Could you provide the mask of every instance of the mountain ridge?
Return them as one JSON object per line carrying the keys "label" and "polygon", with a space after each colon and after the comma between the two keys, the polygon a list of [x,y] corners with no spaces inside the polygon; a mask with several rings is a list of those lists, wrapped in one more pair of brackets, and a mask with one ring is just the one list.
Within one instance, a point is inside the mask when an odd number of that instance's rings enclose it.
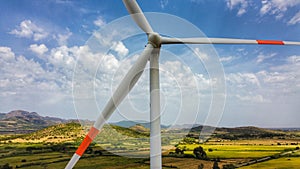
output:
{"label": "mountain ridge", "polygon": [[[57,117],[41,116],[36,112],[32,112],[21,110],[16,110],[6,113],[0,113],[0,134],[22,134],[31,133],[42,129],[50,126],[72,122],[79,123],[79,121],[85,123],[85,121],[80,120],[76,120],[68,119],[70,120],[62,119]],[[170,126],[162,125],[161,127],[163,132],[166,131],[185,131],[190,136],[194,137],[198,137],[200,132],[213,132],[215,137],[226,138],[232,139],[233,138],[251,138],[263,136],[264,137],[270,137],[275,136],[279,137],[284,135],[284,130],[261,128],[252,126],[234,127],[217,127],[207,126],[199,124],[184,124],[182,125],[178,125]],[[121,121],[108,124],[130,129],[136,131],[140,133],[148,133],[150,128],[150,123],[145,121],[125,121]],[[92,125],[92,121],[90,121],[84,126],[88,126]]]}
{"label": "mountain ridge", "polygon": [[0,116],[0,133],[3,134],[21,134],[33,132],[44,128],[52,125],[69,122],[67,121],[69,120],[61,119],[61,118],[45,116],[45,117],[40,115],[36,112],[32,112],[21,110],[14,110],[7,113],[1,113]]}

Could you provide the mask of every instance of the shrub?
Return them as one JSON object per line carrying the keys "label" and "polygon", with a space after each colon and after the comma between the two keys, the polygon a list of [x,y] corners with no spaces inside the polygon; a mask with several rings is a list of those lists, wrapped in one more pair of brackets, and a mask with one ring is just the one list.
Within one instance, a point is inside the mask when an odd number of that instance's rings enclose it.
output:
{"label": "shrub", "polygon": [[236,167],[232,164],[225,164],[227,165],[223,165],[223,169],[235,169]]}

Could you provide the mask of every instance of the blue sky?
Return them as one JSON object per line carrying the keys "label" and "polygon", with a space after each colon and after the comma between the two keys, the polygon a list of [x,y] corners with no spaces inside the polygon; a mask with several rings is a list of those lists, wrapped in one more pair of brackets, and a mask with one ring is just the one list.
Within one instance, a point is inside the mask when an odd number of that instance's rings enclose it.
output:
{"label": "blue sky", "polygon": [[[0,7],[1,14],[0,19],[0,112],[7,112],[17,109],[40,112],[40,114],[65,118],[95,118],[128,68],[132,65],[146,43],[146,38],[129,17],[124,17],[128,14],[121,0],[75,1],[51,0],[47,1],[29,0],[19,1],[11,0],[3,3]],[[162,122],[166,124],[203,123],[224,126],[239,126],[252,125],[264,127],[300,127],[299,119],[300,81],[300,46],[286,46],[208,45],[192,46],[176,45],[163,47],[161,57],[161,78],[163,110]],[[144,12],[168,13],[174,16],[149,13],[147,17],[154,28],[164,33],[166,26],[170,31],[170,35],[187,36],[199,35],[210,37],[219,37],[300,41],[300,0],[264,0],[260,1],[254,0],[157,0],[151,1],[137,0]],[[147,69],[141,80],[133,91],[112,117],[110,121],[129,120],[147,120],[149,116],[148,111],[148,73]],[[212,89],[214,84],[209,63],[210,58],[214,58],[221,66],[217,69],[225,71],[222,75],[226,83],[226,96],[224,112],[220,113],[214,122],[209,121],[209,107],[213,98]],[[176,20],[175,16],[182,18],[177,22],[185,22],[177,26],[171,26],[172,22],[168,18]],[[99,39],[99,48],[92,50],[92,46],[96,43],[93,38]],[[76,64],[85,67],[79,70],[75,68]],[[76,88],[75,82],[85,87]],[[195,25],[191,29],[186,27],[190,25]],[[193,28],[198,28],[198,32]]]}

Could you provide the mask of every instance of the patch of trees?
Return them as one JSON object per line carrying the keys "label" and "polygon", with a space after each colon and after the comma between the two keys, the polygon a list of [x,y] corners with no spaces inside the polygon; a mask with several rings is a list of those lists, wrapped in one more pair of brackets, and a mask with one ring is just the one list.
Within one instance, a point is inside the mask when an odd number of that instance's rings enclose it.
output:
{"label": "patch of trees", "polygon": [[185,137],[183,140],[183,142],[187,144],[191,144],[196,143],[196,139],[192,137]]}
{"label": "patch of trees", "polygon": [[216,134],[215,137],[217,138],[233,140],[244,139],[251,139],[258,138],[256,139],[263,138],[269,138],[280,137],[284,138],[286,135],[281,133],[262,133],[256,132],[258,133],[253,132],[251,133],[239,133],[223,134]]}
{"label": "patch of trees", "polygon": [[206,153],[203,148],[204,147],[199,146],[199,147],[194,148],[193,153],[197,159],[207,160],[208,158]]}

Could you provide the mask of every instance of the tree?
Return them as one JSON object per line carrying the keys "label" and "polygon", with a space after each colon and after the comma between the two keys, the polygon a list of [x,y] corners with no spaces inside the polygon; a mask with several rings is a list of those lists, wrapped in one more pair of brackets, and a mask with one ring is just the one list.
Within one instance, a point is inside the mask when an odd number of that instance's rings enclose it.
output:
{"label": "tree", "polygon": [[207,159],[207,157],[206,153],[203,148],[204,147],[199,146],[199,147],[194,148],[193,152],[197,159]]}
{"label": "tree", "polygon": [[220,169],[220,166],[219,168],[218,163],[216,159],[213,164],[213,169]]}
{"label": "tree", "polygon": [[184,151],[186,150],[181,150],[181,149],[177,147],[175,150],[175,153],[178,154],[184,154]]}

